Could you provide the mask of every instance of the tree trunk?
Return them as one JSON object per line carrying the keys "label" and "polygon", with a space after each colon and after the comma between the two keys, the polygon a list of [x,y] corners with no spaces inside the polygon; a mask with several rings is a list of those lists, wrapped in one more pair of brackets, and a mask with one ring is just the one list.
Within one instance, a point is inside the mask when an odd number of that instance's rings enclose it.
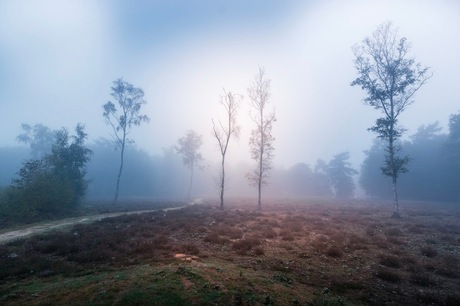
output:
{"label": "tree trunk", "polygon": [[262,187],[263,171],[264,171],[263,166],[263,158],[265,146],[264,122],[263,117],[264,119],[263,112],[264,108],[262,106],[260,109],[260,135],[261,139],[259,155],[259,168],[258,189],[258,210],[261,210],[261,191]]}
{"label": "tree trunk", "polygon": [[258,190],[258,210],[261,210],[261,191],[262,183],[261,179],[259,179]]}
{"label": "tree trunk", "polygon": [[261,148],[261,153],[259,159],[259,169],[258,188],[258,210],[261,210],[261,191],[262,187],[263,169],[263,159],[262,161],[263,155],[263,148]]}
{"label": "tree trunk", "polygon": [[120,166],[117,178],[116,189],[115,196],[113,202],[113,204],[116,204],[118,199],[119,189],[120,180],[123,168],[124,158],[125,141],[124,138],[121,146],[120,165]]}
{"label": "tree trunk", "polygon": [[224,164],[225,160],[223,156],[222,161],[222,175],[221,179],[220,200],[220,208],[223,209],[224,207],[224,195],[225,177],[225,168]]}
{"label": "tree trunk", "polygon": [[192,162],[191,167],[191,171],[189,187],[187,197],[187,204],[189,203],[190,199],[190,195],[193,182],[193,176],[194,166]]}
{"label": "tree trunk", "polygon": [[398,200],[397,181],[396,177],[393,177],[392,179],[393,197],[394,207],[392,217],[397,218],[399,218],[400,217]]}
{"label": "tree trunk", "polygon": [[[398,173],[399,169],[396,168],[395,161],[395,153],[394,140],[395,142],[394,136],[395,132],[394,125],[394,119],[392,119],[390,128],[389,143],[389,149],[391,169],[392,179],[393,201],[393,206],[394,204],[392,217],[397,218],[401,217],[400,216],[399,211],[398,196],[397,185],[397,181]],[[394,118],[394,112],[392,107],[391,112],[392,118]]]}

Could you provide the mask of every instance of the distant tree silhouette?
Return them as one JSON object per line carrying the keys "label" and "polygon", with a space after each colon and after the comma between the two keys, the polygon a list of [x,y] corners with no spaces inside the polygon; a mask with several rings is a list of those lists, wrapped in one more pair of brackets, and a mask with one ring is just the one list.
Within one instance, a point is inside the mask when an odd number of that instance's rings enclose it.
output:
{"label": "distant tree silhouette", "polygon": [[223,124],[219,119],[217,127],[213,119],[212,121],[213,125],[213,134],[217,141],[221,155],[221,169],[219,185],[220,207],[222,210],[224,207],[224,201],[225,179],[225,159],[230,139],[233,135],[237,139],[239,136],[240,128],[236,122],[237,112],[242,96],[238,94],[233,94],[224,90],[224,94],[220,98],[220,103],[224,108],[226,112],[227,119]]}
{"label": "distant tree silhouette", "polygon": [[193,179],[194,171],[195,166],[199,166],[200,163],[203,159],[201,154],[199,150],[203,142],[202,140],[202,136],[197,134],[194,130],[187,130],[186,135],[178,140],[178,145],[176,148],[177,152],[182,155],[184,164],[190,169],[190,181],[187,196],[187,203],[190,199],[190,194],[193,183]]}
{"label": "distant tree silhouette", "polygon": [[314,183],[313,172],[309,165],[302,163],[298,163],[293,166],[285,171],[285,188],[288,193],[289,197],[305,197],[314,194],[315,192],[313,184]]}
{"label": "distant tree silhouette", "polygon": [[250,116],[256,127],[252,131],[249,143],[250,146],[251,156],[257,163],[256,169],[246,175],[250,183],[258,187],[258,208],[260,211],[261,207],[262,185],[266,184],[268,179],[273,157],[274,146],[273,145],[275,139],[272,134],[272,130],[273,124],[276,120],[275,112],[266,113],[270,96],[270,79],[265,78],[265,72],[263,68],[259,68],[259,71],[256,75],[253,84],[248,88],[249,104],[252,109]]}
{"label": "distant tree silhouette", "polygon": [[328,164],[328,169],[327,171],[333,188],[335,192],[336,197],[341,198],[348,198],[353,197],[355,187],[353,179],[354,174],[355,175],[359,173],[355,169],[351,168],[351,165],[348,161],[350,157],[349,152],[343,152],[334,156],[332,160]]}
{"label": "distant tree silhouette", "polygon": [[452,190],[455,190],[451,200],[460,201],[460,113],[456,114],[451,114],[449,121],[449,134],[446,142],[444,148],[445,155],[446,161],[449,166],[447,172],[446,170],[449,180],[449,184],[452,188]]}
{"label": "distant tree silhouette", "polygon": [[34,159],[39,159],[49,152],[53,143],[55,136],[58,131],[53,131],[48,127],[42,124],[35,124],[33,127],[28,124],[22,124],[21,126],[23,131],[24,132],[17,136],[17,140],[30,146],[31,152]]}
{"label": "distant tree silhouette", "polygon": [[442,129],[438,122],[420,126],[415,134],[410,136],[410,141],[403,142],[404,151],[410,155],[412,159],[411,164],[411,171],[400,179],[401,195],[407,198],[418,200],[431,200],[440,201],[445,200],[448,193],[447,182],[445,182],[446,164],[442,152],[442,146],[446,139],[446,135],[441,133]]}
{"label": "distant tree silhouette", "polygon": [[350,85],[359,86],[368,94],[363,102],[383,112],[383,117],[376,120],[376,124],[369,129],[374,132],[382,139],[387,142],[385,157],[385,165],[381,169],[383,174],[392,178],[394,208],[393,217],[400,217],[398,199],[397,181],[399,175],[408,171],[406,167],[410,159],[406,156],[400,156],[401,146],[396,143],[405,130],[398,126],[398,117],[413,101],[413,96],[431,76],[428,72],[429,68],[423,67],[408,55],[410,45],[405,38],[398,38],[397,31],[393,29],[391,23],[387,22],[381,25],[376,29],[371,37],[365,38],[361,45],[355,46],[353,50],[355,57],[354,64],[359,76]]}
{"label": "distant tree silhouette", "polygon": [[387,199],[391,199],[392,195],[391,187],[388,183],[386,176],[382,176],[382,172],[378,167],[384,163],[385,161],[384,157],[386,144],[382,139],[375,138],[370,149],[364,151],[365,157],[361,165],[360,170],[359,183],[360,185],[368,196],[377,197]]}
{"label": "distant tree silhouette", "polygon": [[332,195],[331,187],[331,183],[328,171],[328,165],[324,160],[320,159],[318,159],[314,167],[313,177],[314,187],[314,193],[315,195],[324,196],[328,196]]}
{"label": "distant tree silhouette", "polygon": [[112,91],[111,95],[114,99],[115,103],[109,101],[103,105],[103,115],[106,121],[112,128],[114,141],[120,150],[120,164],[117,178],[115,195],[113,202],[116,203],[118,199],[120,180],[123,168],[125,147],[126,143],[131,143],[134,141],[127,138],[133,126],[139,126],[141,123],[150,121],[149,116],[140,114],[141,107],[147,102],[144,99],[144,92],[141,88],[137,88],[121,78],[113,82]]}

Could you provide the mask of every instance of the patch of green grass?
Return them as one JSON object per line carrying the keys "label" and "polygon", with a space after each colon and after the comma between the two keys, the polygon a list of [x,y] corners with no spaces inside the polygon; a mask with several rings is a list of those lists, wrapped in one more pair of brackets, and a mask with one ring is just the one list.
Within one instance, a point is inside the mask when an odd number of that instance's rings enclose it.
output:
{"label": "patch of green grass", "polygon": [[162,291],[151,291],[144,289],[133,288],[125,292],[124,292],[119,302],[119,305],[172,305],[189,305],[189,302],[183,298],[180,294],[172,290]]}

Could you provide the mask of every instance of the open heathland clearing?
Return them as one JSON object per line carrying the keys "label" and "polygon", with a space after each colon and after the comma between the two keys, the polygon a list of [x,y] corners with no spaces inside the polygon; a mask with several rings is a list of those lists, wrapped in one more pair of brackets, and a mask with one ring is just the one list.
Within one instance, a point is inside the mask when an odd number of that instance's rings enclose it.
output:
{"label": "open heathland clearing", "polygon": [[0,305],[43,305],[48,304],[71,305],[83,304],[88,305],[370,305],[460,305],[460,210],[458,206],[435,203],[401,202],[402,218],[391,218],[391,203],[353,200],[339,201],[328,199],[282,200],[265,203],[262,211],[254,211],[256,201],[239,199],[227,202],[225,210],[219,210],[217,201],[208,201],[178,210],[158,211],[99,219],[91,223],[84,223],[0,245]]}

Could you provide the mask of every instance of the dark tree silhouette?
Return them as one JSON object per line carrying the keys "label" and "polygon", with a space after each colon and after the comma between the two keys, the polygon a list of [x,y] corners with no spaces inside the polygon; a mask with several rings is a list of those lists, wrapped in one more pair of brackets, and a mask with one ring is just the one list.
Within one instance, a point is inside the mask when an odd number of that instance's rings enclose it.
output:
{"label": "dark tree silhouette", "polygon": [[428,72],[429,68],[422,66],[409,56],[409,51],[411,47],[406,38],[398,38],[397,31],[393,29],[391,23],[387,22],[379,26],[371,37],[365,38],[361,45],[355,46],[353,50],[355,57],[354,64],[359,76],[350,84],[354,86],[359,85],[367,94],[364,103],[382,111],[383,117],[376,120],[376,125],[368,129],[374,132],[387,143],[385,158],[385,165],[381,168],[383,175],[390,177],[392,181],[394,208],[393,217],[399,217],[399,211],[397,181],[400,174],[408,171],[406,167],[409,161],[409,156],[400,156],[401,146],[396,143],[405,130],[398,126],[398,117],[413,101],[413,96],[431,76]]}
{"label": "dark tree silhouette", "polygon": [[349,160],[350,156],[349,152],[342,152],[342,153],[335,155],[328,165],[328,170],[327,170],[330,180],[332,186],[335,192],[335,196],[339,198],[348,198],[353,197],[354,193],[355,186],[353,180],[353,175],[359,174],[357,173],[359,172],[352,168],[348,160]]}
{"label": "dark tree silhouette", "polygon": [[190,199],[190,194],[193,183],[193,178],[194,170],[195,166],[199,166],[199,164],[203,159],[201,154],[199,150],[203,142],[202,140],[202,136],[197,134],[194,130],[190,130],[186,132],[186,135],[178,140],[178,145],[176,148],[177,152],[182,155],[184,164],[190,169],[190,181],[187,196],[187,203]]}
{"label": "dark tree silhouette", "polygon": [[233,135],[237,139],[239,136],[240,128],[236,122],[237,112],[242,96],[237,94],[227,93],[224,89],[224,94],[220,98],[220,103],[225,109],[225,111],[227,116],[225,124],[219,120],[217,127],[213,119],[213,134],[217,141],[221,155],[221,171],[219,183],[220,209],[224,209],[225,172],[225,159],[230,139]]}
{"label": "dark tree silhouette", "polygon": [[18,173],[19,177],[13,180],[11,185],[7,190],[7,204],[15,216],[34,216],[41,213],[48,213],[57,211],[63,209],[71,208],[78,204],[81,199],[85,194],[87,186],[87,181],[85,180],[86,166],[92,152],[86,147],[84,142],[87,137],[83,125],[78,124],[75,130],[76,135],[70,137],[67,129],[63,128],[56,132],[54,141],[50,150],[40,159],[33,159],[25,161]]}
{"label": "dark tree silhouette", "polygon": [[103,115],[107,123],[112,127],[114,140],[118,148],[120,148],[120,164],[117,178],[115,195],[113,202],[116,203],[118,199],[120,180],[123,168],[125,147],[126,143],[131,143],[134,141],[127,138],[133,126],[138,126],[143,122],[149,122],[149,117],[145,115],[140,114],[141,107],[147,102],[144,99],[144,93],[142,89],[135,87],[121,78],[113,82],[111,97],[112,96],[118,105],[110,101],[103,105]]}
{"label": "dark tree silhouette", "polygon": [[263,68],[259,68],[258,72],[251,87],[248,88],[249,104],[254,112],[250,114],[252,120],[257,127],[252,131],[249,143],[251,152],[251,156],[257,163],[256,169],[248,174],[247,177],[252,184],[258,187],[258,209],[261,210],[261,205],[262,185],[266,184],[268,179],[273,157],[274,146],[273,145],[275,139],[272,134],[273,123],[276,121],[275,112],[267,113],[267,109],[270,95],[270,80],[265,77],[265,72]]}

